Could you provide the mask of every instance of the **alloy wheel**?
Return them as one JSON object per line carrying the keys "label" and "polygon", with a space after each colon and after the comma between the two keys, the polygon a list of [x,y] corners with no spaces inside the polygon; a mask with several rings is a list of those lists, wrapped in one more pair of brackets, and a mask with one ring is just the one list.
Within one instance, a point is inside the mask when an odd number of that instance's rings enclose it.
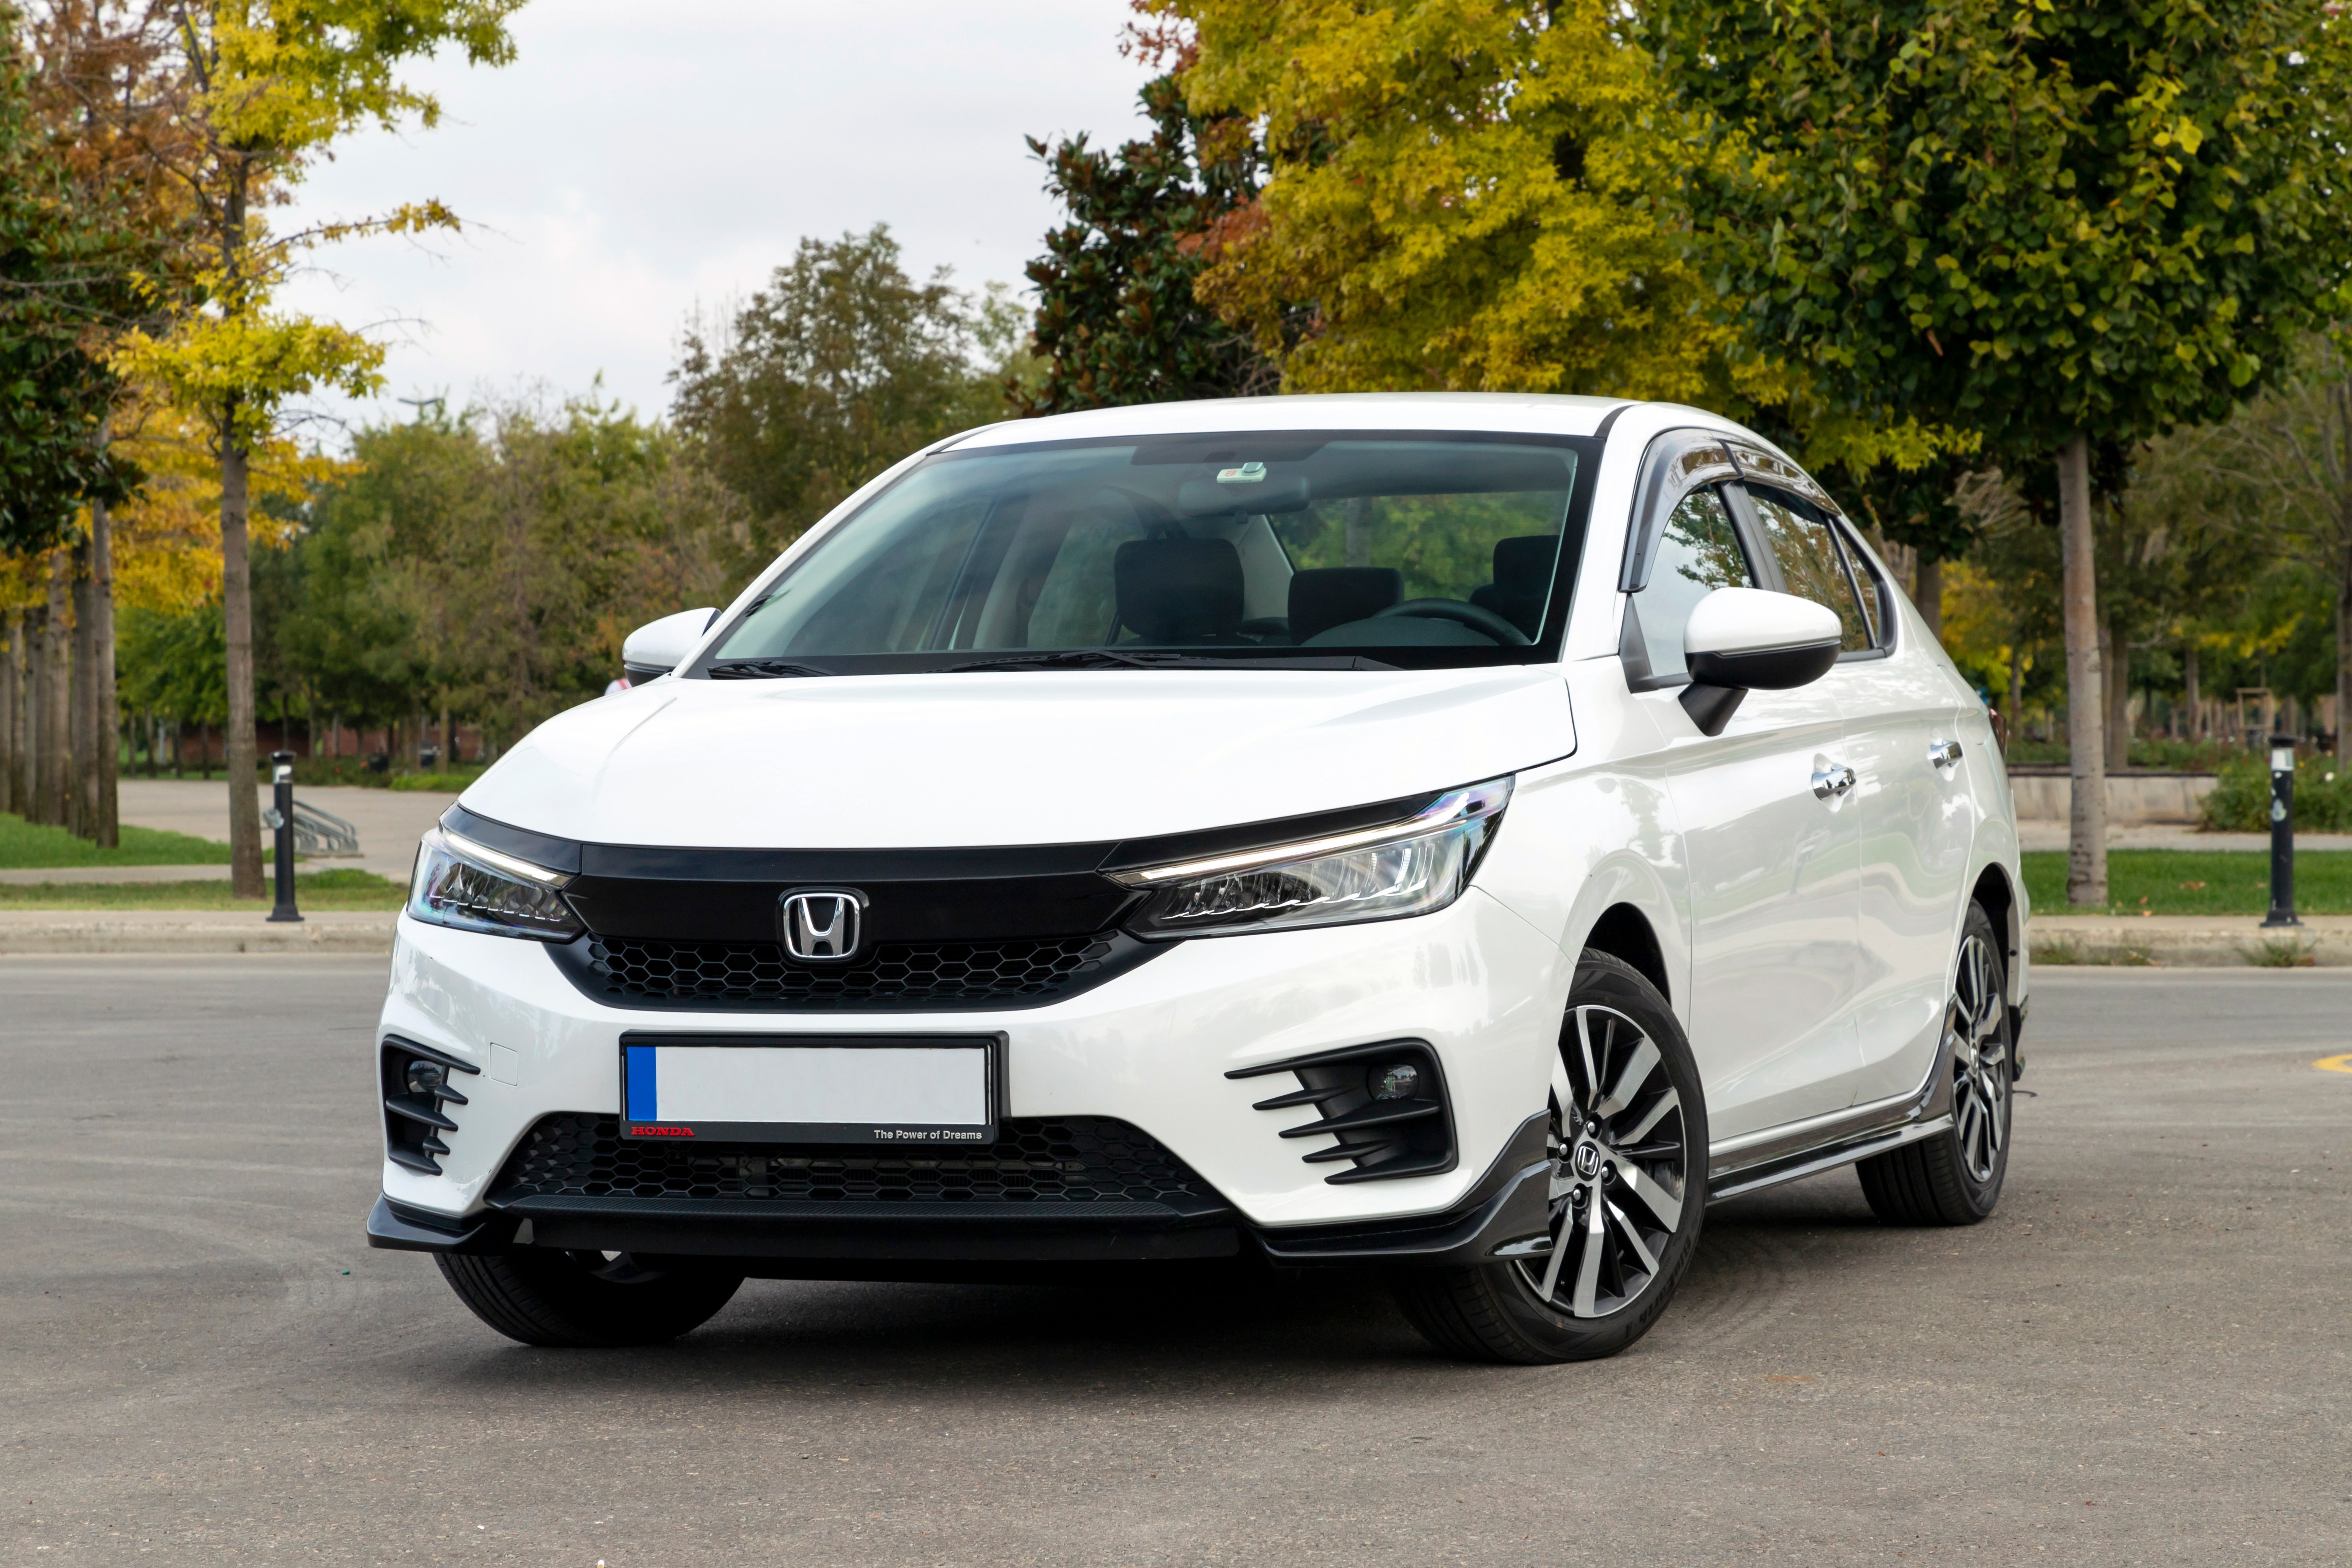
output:
{"label": "alloy wheel", "polygon": [[1571,1008],[1552,1086],[1549,1149],[1552,1159],[1550,1245],[1547,1252],[1513,1264],[1522,1284],[1549,1309],[1580,1320],[1606,1317],[1633,1303],[1658,1275],[1661,1258],[1681,1221],[1691,1157],[1685,1116],[1658,1047],[1631,1017],[1605,1005]]}
{"label": "alloy wheel", "polygon": [[1980,1185],[1991,1181],[2009,1131],[2011,1079],[2004,1001],[2000,993],[1992,954],[1983,938],[1972,932],[1963,942],[1946,1020],[1945,1043],[1954,1065],[1953,1113],[1957,1145],[1968,1179]]}

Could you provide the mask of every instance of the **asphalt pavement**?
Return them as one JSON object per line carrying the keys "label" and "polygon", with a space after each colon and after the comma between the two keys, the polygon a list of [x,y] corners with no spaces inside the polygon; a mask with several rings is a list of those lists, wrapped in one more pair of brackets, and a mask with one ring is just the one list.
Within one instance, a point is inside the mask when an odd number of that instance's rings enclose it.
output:
{"label": "asphalt pavement", "polygon": [[2042,974],[2007,1196],[1995,1219],[1964,1231],[1881,1227],[1846,1172],[1717,1207],[1683,1295],[1648,1339],[1612,1362],[1534,1370],[1453,1364],[1428,1352],[1370,1282],[1345,1276],[1278,1282],[1109,1281],[1075,1288],[751,1283],[710,1326],[664,1350],[581,1353],[514,1347],[465,1313],[425,1258],[366,1250],[360,1232],[378,1170],[367,1038],[383,980],[380,960],[0,958],[0,1562],[824,1565],[1895,1563],[2342,1563],[2352,1559],[2352,1076],[2311,1064],[2352,1050],[2352,975],[2342,972],[2076,972]]}

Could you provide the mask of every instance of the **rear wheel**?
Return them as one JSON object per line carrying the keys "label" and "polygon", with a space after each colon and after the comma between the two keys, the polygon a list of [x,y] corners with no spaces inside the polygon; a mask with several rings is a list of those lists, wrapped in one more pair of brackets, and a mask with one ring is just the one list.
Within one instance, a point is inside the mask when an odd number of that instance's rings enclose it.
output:
{"label": "rear wheel", "polygon": [[1856,1167],[1866,1200],[1883,1222],[1899,1225],[1962,1225],[1978,1223],[1994,1212],[2003,1184],[2011,1139],[2013,1058],[2002,952],[1990,917],[1980,904],[1970,904],[1945,1016],[1943,1050],[1951,1076],[1952,1126],[1944,1132],[1861,1163]]}
{"label": "rear wheel", "polygon": [[629,1254],[521,1249],[509,1253],[484,1256],[436,1255],[442,1273],[460,1299],[491,1328],[527,1345],[575,1348],[664,1343],[701,1325],[724,1307],[741,1284],[742,1275],[673,1264],[649,1268]]}
{"label": "rear wheel", "polygon": [[1553,1164],[1549,1233],[1538,1248],[1507,1261],[1405,1271],[1396,1279],[1400,1303],[1419,1330],[1440,1348],[1465,1357],[1524,1364],[1606,1357],[1634,1342],[1662,1314],[1696,1247],[1705,1204],[1706,1138],[1704,1102],[1695,1062],[1671,1008],[1644,976],[1612,956],[1588,952],[1579,965],[1554,1065],[1549,1141]]}

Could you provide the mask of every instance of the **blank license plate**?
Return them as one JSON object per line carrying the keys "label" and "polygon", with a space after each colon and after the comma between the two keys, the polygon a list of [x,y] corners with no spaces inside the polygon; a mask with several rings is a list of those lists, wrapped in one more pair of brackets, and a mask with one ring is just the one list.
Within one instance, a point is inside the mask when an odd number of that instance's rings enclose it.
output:
{"label": "blank license plate", "polygon": [[622,1040],[622,1133],[629,1139],[844,1144],[929,1143],[983,1144],[995,1141],[996,1041],[992,1038],[918,1039],[859,1037],[722,1038],[628,1036]]}

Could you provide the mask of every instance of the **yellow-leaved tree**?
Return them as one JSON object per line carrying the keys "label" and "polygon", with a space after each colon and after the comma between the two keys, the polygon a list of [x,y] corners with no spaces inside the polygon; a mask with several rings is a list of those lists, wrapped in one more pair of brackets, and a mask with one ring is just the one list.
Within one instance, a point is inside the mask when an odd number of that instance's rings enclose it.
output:
{"label": "yellow-leaved tree", "polygon": [[1607,395],[1699,403],[1755,423],[1817,469],[1920,471],[1967,440],[1913,420],[1874,420],[1826,403],[1775,348],[1743,337],[1735,302],[1719,300],[1682,197],[1696,175],[1727,170],[1742,144],[1674,102],[1647,51],[1627,35],[1627,12],[1605,0],[1401,0],[1374,8],[1338,0],[1138,0],[1158,23],[1140,30],[1150,46],[1175,57],[1192,111],[1234,134],[1249,126],[1263,137],[1266,184],[1196,240],[1211,259],[1196,291],[1280,368],[1285,391],[1451,390]]}
{"label": "yellow-leaved tree", "polygon": [[173,321],[165,331],[131,332],[116,357],[124,373],[160,386],[196,422],[218,470],[221,587],[226,645],[227,751],[233,879],[238,897],[263,893],[257,801],[248,523],[254,453],[279,437],[289,404],[323,390],[361,396],[379,389],[383,349],[357,331],[278,308],[274,296],[306,253],[322,244],[363,234],[456,227],[456,216],[430,200],[360,218],[275,232],[264,219],[337,139],[363,125],[436,124],[438,100],[398,79],[400,68],[447,47],[475,64],[503,65],[514,53],[505,23],[522,0],[157,0],[145,14],[170,67],[180,136],[156,149],[198,215],[185,264],[151,280]]}
{"label": "yellow-leaved tree", "polygon": [[1702,313],[1706,284],[1687,258],[1688,240],[1674,198],[1685,159],[1696,154],[1644,57],[1620,38],[1619,13],[1602,0],[1412,0],[1373,8],[1331,0],[1267,5],[1260,0],[1166,0],[1153,8],[1194,28],[1196,53],[1182,75],[1193,111],[1262,126],[1270,179],[1257,198],[1224,219],[1206,238],[1213,258],[1198,291],[1223,317],[1251,330],[1292,391],[1426,389],[1621,394],[1696,401],[1729,374],[1731,334]]}

